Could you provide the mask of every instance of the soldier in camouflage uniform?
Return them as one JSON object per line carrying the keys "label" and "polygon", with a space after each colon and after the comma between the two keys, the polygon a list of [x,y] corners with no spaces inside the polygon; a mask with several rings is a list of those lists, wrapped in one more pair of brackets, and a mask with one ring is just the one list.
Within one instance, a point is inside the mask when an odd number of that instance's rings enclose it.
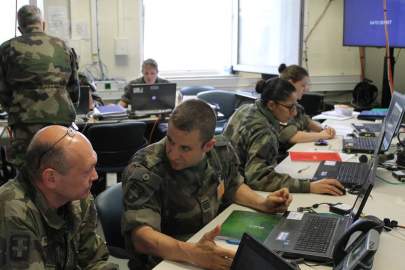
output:
{"label": "soldier in camouflage uniform", "polygon": [[279,146],[278,140],[280,129],[280,122],[286,122],[296,114],[296,102],[297,98],[294,86],[288,82],[278,78],[266,81],[262,80],[258,82],[256,89],[261,95],[261,99],[252,104],[245,105],[238,109],[230,119],[226,128],[223,134],[231,141],[237,152],[241,163],[240,169],[242,174],[245,178],[245,183],[255,190],[272,191],[286,186],[292,192],[303,192],[326,193],[334,195],[342,195],[343,186],[335,179],[324,179],[310,183],[309,179],[303,180],[295,179],[287,174],[283,174],[275,172],[276,160]]}
{"label": "soldier in camouflage uniform", "polygon": [[134,80],[130,81],[125,87],[124,90],[124,94],[123,94],[119,103],[122,107],[127,107],[131,102],[131,89],[130,85],[133,84],[148,84],[165,83],[169,83],[169,81],[158,77],[158,65],[156,61],[152,59],[148,59],[143,62],[142,67],[142,72],[143,76]]}
{"label": "soldier in camouflage uniform", "polygon": [[[307,115],[305,113],[304,109],[301,105],[297,104],[297,114],[284,126],[280,132],[279,140],[283,149],[287,150],[293,144],[303,142],[312,142],[321,139],[330,139],[334,138],[336,131],[332,128],[327,128],[323,129],[319,123],[313,120]],[[288,81],[295,86],[298,101],[300,100],[305,92],[309,91],[309,74],[305,69],[299,66],[295,65],[286,66],[284,63],[279,66],[280,78]]]}
{"label": "soldier in camouflage uniform", "polygon": [[4,42],[0,47],[0,103],[8,114],[8,123],[13,133],[11,154],[13,162],[17,167],[21,166],[27,146],[35,133],[41,128],[50,124],[70,125],[75,119],[75,111],[72,101],[76,103],[78,96],[78,82],[76,57],[73,51],[60,39],[46,35],[44,31],[45,24],[42,19],[40,10],[34,6],[27,5],[22,7],[18,12],[19,30],[23,35]]}
{"label": "soldier in camouflage uniform", "polygon": [[[223,137],[213,137],[216,123],[215,114],[208,104],[200,100],[187,100],[176,107],[170,119],[166,138],[137,152],[123,174],[124,212],[122,223],[122,230],[127,240],[132,241],[129,245],[130,249],[137,252],[177,261],[186,262],[207,269],[226,269],[230,267],[234,252],[215,245],[213,239],[219,232],[219,227],[208,233],[197,243],[187,243],[183,242],[209,222],[228,204],[235,202],[266,212],[277,212],[284,211],[292,200],[287,189],[279,190],[264,198],[255,193],[243,183],[243,179],[238,171],[238,159],[230,143]],[[154,264],[149,260],[148,269]]]}
{"label": "soldier in camouflage uniform", "polygon": [[104,241],[96,234],[97,219],[95,205],[90,192],[91,183],[97,179],[95,168],[97,159],[89,141],[80,133],[62,126],[49,126],[39,131],[34,137],[28,148],[26,157],[30,162],[25,164],[17,178],[0,187],[0,269],[101,269],[119,269],[116,265],[107,262],[109,254]]}

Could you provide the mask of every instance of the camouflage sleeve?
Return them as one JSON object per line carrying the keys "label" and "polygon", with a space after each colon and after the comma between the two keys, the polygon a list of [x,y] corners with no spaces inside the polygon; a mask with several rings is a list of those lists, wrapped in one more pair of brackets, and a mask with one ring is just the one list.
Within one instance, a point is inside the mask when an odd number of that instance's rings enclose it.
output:
{"label": "camouflage sleeve", "polygon": [[80,269],[96,270],[100,269],[107,270],[118,269],[118,266],[110,262],[107,262],[109,256],[109,252],[103,239],[98,235],[96,231],[97,225],[97,217],[96,210],[93,198],[90,196],[85,200],[81,200],[81,207],[84,213],[83,218],[84,222],[81,226],[79,247],[78,248],[78,263],[81,268]]}
{"label": "camouflage sleeve", "polygon": [[30,215],[27,210],[24,202],[11,200],[5,203],[1,200],[0,205],[0,269],[45,269],[44,256],[42,250],[41,237],[36,229],[33,221],[28,218]]}
{"label": "camouflage sleeve", "polygon": [[245,174],[245,183],[255,190],[266,191],[274,191],[283,187],[287,187],[292,192],[309,192],[309,180],[300,180],[293,178],[287,174],[283,174],[275,172],[276,159],[278,152],[278,139],[275,134],[269,133],[266,129],[254,135],[250,140],[250,144],[248,148],[247,160],[244,168]]}
{"label": "camouflage sleeve", "polygon": [[287,144],[292,137],[298,132],[298,128],[297,126],[293,124],[289,124],[280,131],[279,138],[280,143],[285,144]]}
{"label": "camouflage sleeve", "polygon": [[11,90],[7,87],[6,80],[6,72],[5,68],[6,66],[5,61],[5,57],[4,53],[5,49],[2,45],[0,48],[0,103],[2,106],[4,110],[8,110],[9,107],[11,102],[12,96]]}
{"label": "camouflage sleeve", "polygon": [[150,226],[156,230],[160,231],[161,227],[161,204],[160,191],[159,193],[161,179],[160,177],[139,164],[131,163],[125,170],[123,174],[123,183],[124,211],[122,219],[122,224],[121,228],[124,235],[129,233],[134,229],[140,226],[145,225]]}
{"label": "camouflage sleeve", "polygon": [[229,142],[227,149],[227,157],[223,158],[226,162],[228,164],[228,168],[226,173],[227,175],[225,184],[224,203],[233,203],[235,194],[239,187],[244,181],[239,171],[239,168],[240,164],[239,159],[234,149],[230,143]]}
{"label": "camouflage sleeve", "polygon": [[70,57],[70,63],[71,69],[72,71],[68,82],[67,89],[68,92],[73,103],[77,103],[79,100],[80,87],[80,83],[78,75],[78,63],[77,56],[73,48],[69,49]]}

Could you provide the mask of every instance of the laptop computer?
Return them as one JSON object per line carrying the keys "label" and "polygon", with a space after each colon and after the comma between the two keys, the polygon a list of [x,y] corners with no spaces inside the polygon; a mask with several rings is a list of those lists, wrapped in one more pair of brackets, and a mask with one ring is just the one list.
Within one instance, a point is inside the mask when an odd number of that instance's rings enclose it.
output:
{"label": "laptop computer", "polygon": [[265,240],[264,245],[274,251],[283,253],[283,257],[302,258],[308,260],[324,262],[332,262],[334,246],[349,226],[359,218],[366,203],[374,184],[375,171],[377,166],[378,161],[374,160],[367,176],[367,180],[362,187],[352,207],[350,214],[346,216],[342,216],[323,214],[295,212],[287,212]]}
{"label": "laptop computer", "polygon": [[86,115],[89,111],[89,102],[90,96],[90,86],[86,85],[80,85],[80,89],[79,102],[76,108],[76,113],[79,115]]}
{"label": "laptop computer", "polygon": [[[390,104],[389,113],[382,124],[381,131],[385,131],[383,147],[381,148],[381,152],[387,151],[394,136],[397,132],[400,126],[404,111],[405,103],[405,95],[401,94],[395,91]],[[358,138],[343,139],[343,152],[350,153],[373,153],[377,143],[377,139],[372,137],[356,137]]]}
{"label": "laptop computer", "polygon": [[174,109],[175,105],[176,97],[176,83],[164,83],[160,84],[155,84],[151,85],[141,84],[130,84],[131,92],[131,110],[134,115],[145,116],[145,115],[160,114],[170,113]]}
{"label": "laptop computer", "polygon": [[245,269],[254,270],[297,270],[298,268],[289,263],[284,259],[280,256],[274,252],[270,250],[261,243],[256,240],[251,236],[245,233],[242,238],[230,269],[233,270],[247,270]]}

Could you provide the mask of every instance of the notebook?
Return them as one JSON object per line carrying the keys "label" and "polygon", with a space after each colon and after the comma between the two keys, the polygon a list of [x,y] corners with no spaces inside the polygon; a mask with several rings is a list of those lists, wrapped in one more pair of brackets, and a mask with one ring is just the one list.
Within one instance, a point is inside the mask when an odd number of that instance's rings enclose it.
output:
{"label": "notebook", "polygon": [[243,234],[242,239],[232,263],[230,270],[292,270],[297,270],[298,268],[294,266],[277,254],[273,252],[266,247],[261,243],[248,234]]}

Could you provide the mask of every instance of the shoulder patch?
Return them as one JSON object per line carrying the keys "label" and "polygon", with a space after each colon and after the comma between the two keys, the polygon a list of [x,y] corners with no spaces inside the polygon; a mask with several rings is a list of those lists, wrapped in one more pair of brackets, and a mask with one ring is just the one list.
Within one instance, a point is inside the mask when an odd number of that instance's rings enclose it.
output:
{"label": "shoulder patch", "polygon": [[10,260],[16,262],[25,262],[28,260],[30,252],[30,235],[21,233],[19,234],[11,235],[10,238],[9,242],[9,246]]}

